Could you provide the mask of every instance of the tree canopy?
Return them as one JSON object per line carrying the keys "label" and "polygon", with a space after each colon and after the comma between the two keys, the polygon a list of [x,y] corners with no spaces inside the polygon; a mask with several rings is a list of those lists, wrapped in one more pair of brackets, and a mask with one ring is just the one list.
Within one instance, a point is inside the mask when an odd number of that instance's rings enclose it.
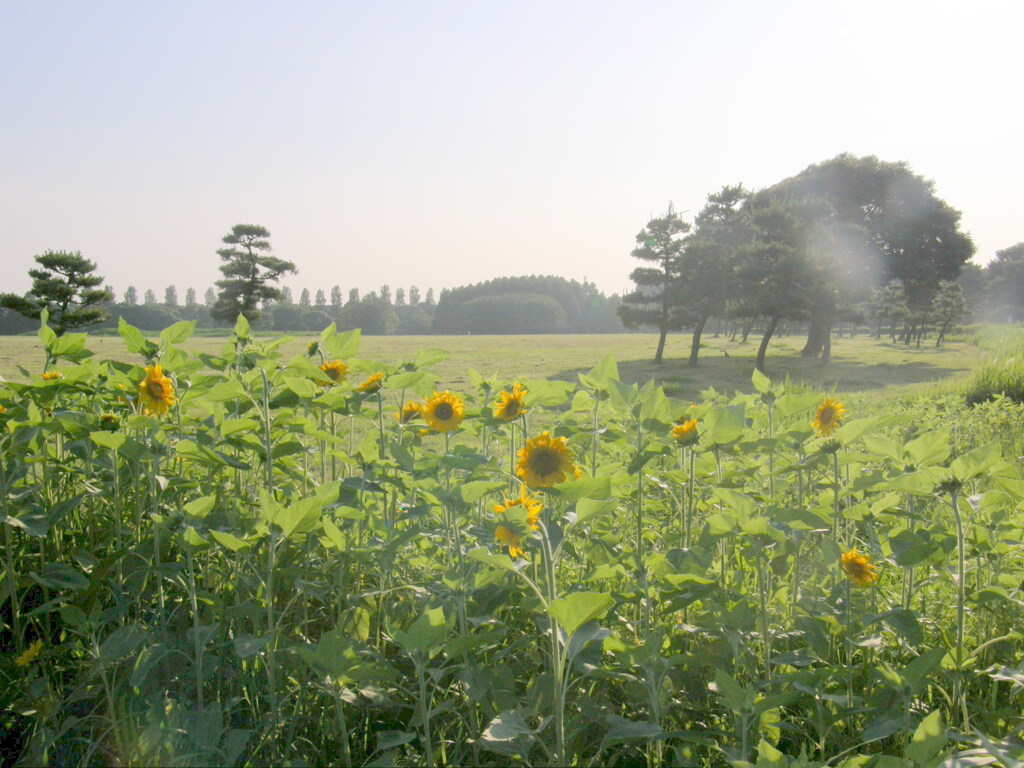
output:
{"label": "tree canopy", "polygon": [[281,299],[281,291],[275,284],[283,275],[297,272],[295,264],[270,255],[269,231],[261,226],[250,224],[237,224],[222,241],[230,247],[217,250],[222,262],[220,268],[225,277],[216,283],[219,289],[216,302],[211,310],[211,316],[219,322],[232,323],[240,313],[252,322],[260,317],[259,307],[262,302]]}
{"label": "tree canopy", "polygon": [[30,291],[24,296],[8,293],[0,294],[0,306],[16,311],[26,317],[38,319],[44,309],[48,312],[49,324],[59,336],[67,330],[100,322],[108,316],[102,305],[112,300],[112,295],[100,287],[105,278],[93,274],[97,265],[81,256],[80,252],[48,251],[34,257],[39,266],[27,272],[33,281]]}

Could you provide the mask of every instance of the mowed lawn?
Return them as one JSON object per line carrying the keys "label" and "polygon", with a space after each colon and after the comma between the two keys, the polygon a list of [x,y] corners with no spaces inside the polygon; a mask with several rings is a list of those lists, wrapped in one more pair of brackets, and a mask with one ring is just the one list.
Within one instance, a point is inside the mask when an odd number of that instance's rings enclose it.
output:
{"label": "mowed lawn", "polygon": [[[419,349],[438,348],[449,353],[446,360],[432,367],[440,377],[438,386],[456,391],[469,388],[466,370],[471,368],[486,376],[494,375],[503,382],[515,379],[546,378],[573,380],[609,354],[618,362],[621,378],[627,382],[644,382],[652,378],[663,384],[670,395],[691,399],[710,386],[720,391],[750,390],[750,377],[757,345],[753,334],[746,345],[722,336],[705,335],[699,367],[688,367],[690,335],[682,332],[669,337],[662,365],[652,363],[657,338],[654,334],[547,335],[513,336],[419,336],[363,337],[358,358],[397,364],[412,357]],[[955,341],[938,348],[926,341],[920,349],[864,336],[834,338],[832,359],[827,365],[799,356],[805,337],[793,335],[774,339],[768,351],[767,374],[776,381],[789,377],[821,388],[884,398],[912,386],[951,381],[964,377],[985,356],[982,350],[970,344]],[[24,379],[19,366],[31,371],[40,371],[44,359],[36,336],[0,337],[0,377],[11,380]],[[87,346],[101,359],[139,362],[138,358],[126,352],[120,336],[90,336]],[[183,346],[191,352],[218,353],[225,345],[226,337],[194,337]],[[282,348],[285,360],[303,353],[312,335],[291,335]]]}

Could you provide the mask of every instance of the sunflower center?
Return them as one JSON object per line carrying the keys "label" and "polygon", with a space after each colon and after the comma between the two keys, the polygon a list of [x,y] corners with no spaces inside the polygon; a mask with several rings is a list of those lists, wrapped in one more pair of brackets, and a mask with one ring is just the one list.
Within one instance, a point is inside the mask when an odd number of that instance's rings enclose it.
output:
{"label": "sunflower center", "polygon": [[835,415],[835,411],[832,407],[828,406],[822,409],[819,418],[822,424],[827,424],[831,423]]}
{"label": "sunflower center", "polygon": [[520,411],[519,402],[516,400],[510,400],[507,404],[505,408],[505,415],[510,418],[514,417],[518,415]]}
{"label": "sunflower center", "polygon": [[152,398],[157,399],[163,399],[165,395],[164,385],[160,381],[154,380],[147,383],[147,391]]}
{"label": "sunflower center", "polygon": [[454,414],[454,411],[450,403],[442,402],[435,407],[434,415],[437,419],[442,421],[451,419]]}
{"label": "sunflower center", "polygon": [[332,380],[337,381],[338,377],[339,377],[339,373],[338,369],[334,368],[328,368],[325,372],[328,377]]}
{"label": "sunflower center", "polygon": [[549,449],[538,449],[533,455],[530,460],[530,466],[534,473],[541,476],[549,475],[559,471],[561,464],[561,458],[558,453]]}

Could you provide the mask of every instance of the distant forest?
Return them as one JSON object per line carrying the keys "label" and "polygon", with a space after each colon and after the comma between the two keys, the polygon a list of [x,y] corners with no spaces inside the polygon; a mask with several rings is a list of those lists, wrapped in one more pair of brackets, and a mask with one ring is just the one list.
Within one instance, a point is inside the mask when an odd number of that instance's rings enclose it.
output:
{"label": "distant forest", "polygon": [[[341,331],[359,327],[367,335],[586,333],[612,333],[626,331],[618,314],[620,296],[602,294],[594,284],[553,276],[500,277],[482,283],[442,290],[438,298],[430,288],[422,295],[417,286],[393,289],[387,285],[361,296],[358,288],[343,292],[340,286],[312,291],[303,288],[297,299],[289,288],[282,288],[282,300],[263,304],[255,329],[294,332],[318,332],[334,321]],[[110,317],[89,330],[117,328],[119,318],[145,331],[158,331],[179,320],[197,320],[200,328],[228,327],[211,319],[210,310],[216,302],[215,288],[208,288],[201,298],[192,288],[180,299],[175,286],[166,287],[161,297],[149,289],[141,297],[133,285],[120,293],[108,285],[105,290],[121,300],[104,305]],[[28,319],[8,309],[0,309],[0,334],[30,333],[38,328],[38,320]]]}

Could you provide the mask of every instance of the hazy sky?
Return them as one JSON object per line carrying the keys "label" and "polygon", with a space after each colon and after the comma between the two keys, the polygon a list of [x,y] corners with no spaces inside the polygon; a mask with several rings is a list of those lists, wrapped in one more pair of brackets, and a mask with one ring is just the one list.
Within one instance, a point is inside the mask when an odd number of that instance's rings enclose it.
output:
{"label": "hazy sky", "polygon": [[677,209],[697,212],[707,193],[731,182],[763,187],[843,151],[907,162],[959,211],[984,263],[998,250],[1024,240],[1020,33],[1024,26],[1024,3],[932,0],[649,2],[472,1],[134,2],[0,0],[0,255],[4,268],[0,290],[26,291],[32,256],[47,249],[81,251],[115,287],[204,289],[220,276],[215,252],[234,223],[257,223],[270,229],[275,253],[300,267],[292,288],[445,287],[511,274],[555,274],[593,281],[606,292],[627,288],[636,231],[673,201]]}

